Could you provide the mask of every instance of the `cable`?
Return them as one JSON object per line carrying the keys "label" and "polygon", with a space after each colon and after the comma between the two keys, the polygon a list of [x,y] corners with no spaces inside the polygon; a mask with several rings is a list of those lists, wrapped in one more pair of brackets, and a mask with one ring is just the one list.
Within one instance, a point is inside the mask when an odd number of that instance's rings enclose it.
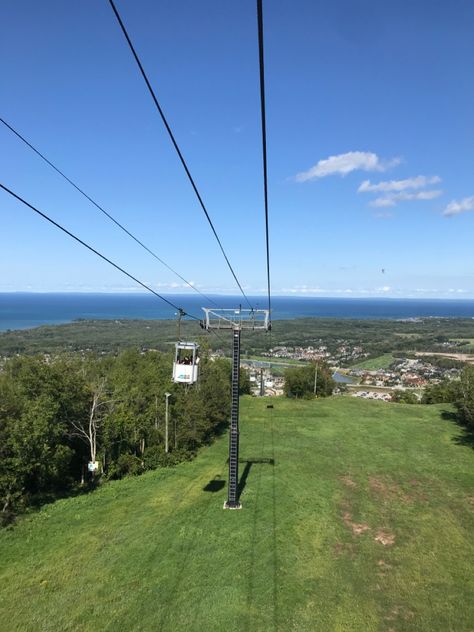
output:
{"label": "cable", "polygon": [[208,301],[217,307],[218,305],[211,299],[204,294],[191,283],[189,282],[180,274],[170,266],[119,222],[108,212],[86,193],[62,171],[57,167],[6,121],[0,117],[0,122],[3,124],[14,134],[60,175],[101,212],[105,215],[116,225],[164,266],[179,278]]}
{"label": "cable", "polygon": [[78,237],[38,209],[32,205],[1,183],[0,184],[0,188],[1,188],[22,203],[72,238],[76,241],[101,258],[118,270],[175,309],[195,320],[202,320],[199,318],[187,313],[168,299],[161,295],[144,283],[115,263]]}
{"label": "cable", "polygon": [[269,227],[268,200],[267,158],[266,137],[266,119],[265,96],[265,79],[264,56],[263,10],[262,4],[262,0],[257,0],[258,33],[259,55],[260,83],[261,116],[262,136],[263,170],[264,190],[265,224],[266,244],[267,285],[268,297],[268,305],[270,324],[271,328],[271,294],[270,271]]}
{"label": "cable", "polygon": [[253,309],[251,304],[244,291],[228,258],[205,205],[199,192],[185,160],[156,96],[133,45],[122,20],[113,0],[108,0],[124,35],[146,85],[170,138],[198,200],[215,237],[228,266],[242,294],[250,308]]}

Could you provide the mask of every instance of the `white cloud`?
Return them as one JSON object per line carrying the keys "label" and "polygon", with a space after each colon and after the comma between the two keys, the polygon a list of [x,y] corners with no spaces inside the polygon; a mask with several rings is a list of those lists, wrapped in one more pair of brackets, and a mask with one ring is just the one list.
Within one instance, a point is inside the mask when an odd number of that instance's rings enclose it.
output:
{"label": "white cloud", "polygon": [[328,288],[324,289],[320,287],[315,287],[315,288],[305,285],[298,285],[288,288],[281,288],[277,293],[285,295],[314,295],[314,294],[331,297],[332,296],[350,295],[359,296],[376,296],[382,294],[393,293],[393,288],[389,286],[378,287],[374,288]]}
{"label": "white cloud", "polygon": [[400,193],[395,196],[397,200],[429,200],[434,199],[442,195],[443,191],[441,190],[429,190],[427,191],[422,191],[414,193]]}
{"label": "white cloud", "polygon": [[337,155],[321,160],[307,171],[297,174],[294,179],[298,182],[303,182],[332,175],[339,175],[344,176],[353,171],[360,170],[369,172],[374,171],[382,172],[400,163],[400,158],[395,158],[388,161],[382,161],[375,153],[369,152],[353,151],[343,154]]}
{"label": "white cloud", "polygon": [[291,288],[284,288],[280,291],[284,292],[288,292],[292,294],[298,293],[305,294],[321,293],[326,291],[318,287],[313,288],[306,285],[298,285]]}
{"label": "white cloud", "polygon": [[441,290],[437,289],[429,288],[417,288],[413,291],[416,293],[427,294],[437,293],[441,293]]}
{"label": "white cloud", "polygon": [[424,200],[430,200],[440,196],[443,193],[442,190],[427,190],[429,191],[409,192],[403,192],[391,194],[384,197],[377,198],[373,201],[369,204],[374,207],[392,207],[401,201]]}
{"label": "white cloud", "polygon": [[393,217],[393,214],[389,212],[379,212],[374,214],[374,217],[378,219],[389,219]]}
{"label": "white cloud", "polygon": [[396,205],[396,202],[389,197],[384,198],[382,197],[376,199],[370,203],[371,206],[379,208],[380,207],[392,207]]}
{"label": "white cloud", "polygon": [[418,189],[441,182],[441,178],[438,176],[433,176],[429,177],[420,175],[415,177],[399,180],[383,181],[376,184],[373,184],[368,180],[363,181],[359,187],[357,192],[380,192],[403,191],[407,189]]}
{"label": "white cloud", "polygon": [[460,201],[454,200],[449,203],[443,213],[444,216],[451,216],[470,211],[474,211],[474,196],[464,198]]}

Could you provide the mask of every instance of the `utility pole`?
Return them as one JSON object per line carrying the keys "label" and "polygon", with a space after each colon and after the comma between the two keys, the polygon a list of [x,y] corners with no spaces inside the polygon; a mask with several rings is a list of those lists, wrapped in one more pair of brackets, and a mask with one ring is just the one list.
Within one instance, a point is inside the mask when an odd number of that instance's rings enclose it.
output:
{"label": "utility pole", "polygon": [[318,364],[316,361],[315,368],[314,386],[314,394],[316,397],[317,391],[317,378],[318,368]]}
{"label": "utility pole", "polygon": [[167,392],[165,394],[166,399],[165,416],[165,453],[169,453],[169,436],[168,432],[169,426],[169,398],[171,394]]}
{"label": "utility pole", "polygon": [[241,333],[242,329],[257,330],[268,330],[270,327],[268,310],[217,309],[216,309],[203,308],[205,313],[205,319],[200,325],[207,330],[232,330],[232,375],[231,398],[231,413],[229,439],[229,465],[228,498],[224,505],[224,509],[241,509],[241,504],[238,497],[238,468],[239,446],[239,388],[240,366],[240,347]]}
{"label": "utility pole", "polygon": [[261,368],[260,371],[260,396],[262,396],[263,397],[265,393],[264,387],[264,383],[263,368]]}

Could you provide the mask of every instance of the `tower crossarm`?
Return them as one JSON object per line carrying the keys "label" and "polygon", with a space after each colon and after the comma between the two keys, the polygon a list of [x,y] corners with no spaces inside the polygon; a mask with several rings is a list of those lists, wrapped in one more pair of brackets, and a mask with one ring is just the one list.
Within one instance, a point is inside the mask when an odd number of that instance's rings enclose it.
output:
{"label": "tower crossarm", "polygon": [[207,308],[203,308],[205,315],[202,325],[204,329],[209,330],[215,329],[230,330],[261,330],[266,331],[270,329],[270,314],[269,310],[257,309],[241,309],[240,307],[236,309],[228,308],[217,309]]}

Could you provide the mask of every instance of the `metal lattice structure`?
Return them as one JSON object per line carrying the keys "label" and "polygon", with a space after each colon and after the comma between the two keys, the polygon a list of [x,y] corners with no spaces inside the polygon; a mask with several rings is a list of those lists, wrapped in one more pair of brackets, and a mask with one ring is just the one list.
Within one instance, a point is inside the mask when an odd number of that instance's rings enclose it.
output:
{"label": "metal lattice structure", "polygon": [[233,330],[237,329],[242,330],[262,330],[267,331],[271,327],[269,318],[270,314],[269,310],[257,309],[234,309],[226,308],[220,309],[202,308],[205,313],[205,318],[202,323],[203,328],[210,330],[212,329],[217,330]]}
{"label": "metal lattice structure", "polygon": [[239,433],[239,389],[240,367],[240,343],[242,330],[259,330],[266,331],[270,329],[269,310],[216,309],[204,308],[205,318],[201,325],[207,330],[231,330],[233,338],[232,345],[232,384],[231,413],[229,439],[229,467],[228,498],[223,508],[236,509],[242,508],[238,496]]}

